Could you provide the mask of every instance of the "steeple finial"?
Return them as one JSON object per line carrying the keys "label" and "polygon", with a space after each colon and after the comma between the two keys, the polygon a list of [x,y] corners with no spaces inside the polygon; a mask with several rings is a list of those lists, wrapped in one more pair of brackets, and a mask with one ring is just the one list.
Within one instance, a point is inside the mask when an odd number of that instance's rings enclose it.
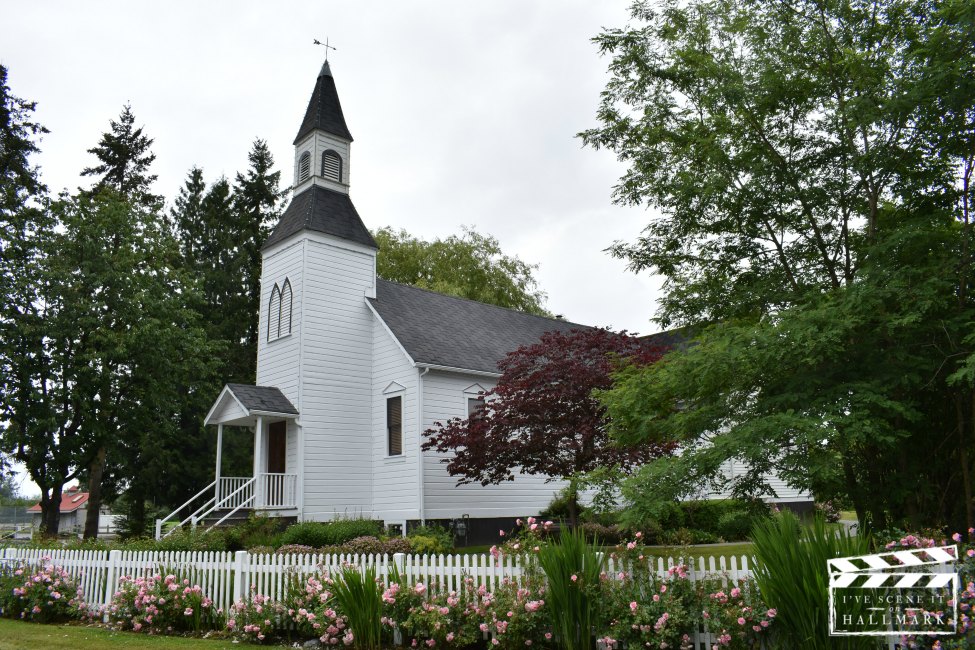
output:
{"label": "steeple finial", "polygon": [[328,58],[328,49],[334,50],[338,49],[329,44],[328,38],[326,38],[325,44],[316,39],[313,40],[314,44],[322,46],[325,48],[325,61],[327,64]]}

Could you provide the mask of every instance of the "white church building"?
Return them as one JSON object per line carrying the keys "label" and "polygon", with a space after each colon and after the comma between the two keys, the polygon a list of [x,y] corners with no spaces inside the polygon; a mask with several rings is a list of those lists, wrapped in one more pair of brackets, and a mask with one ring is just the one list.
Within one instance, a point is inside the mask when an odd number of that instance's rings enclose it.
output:
{"label": "white church building", "polygon": [[[216,479],[194,499],[205,504],[187,517],[182,509],[157,522],[156,537],[167,530],[167,522],[218,522],[252,510],[303,521],[362,516],[406,529],[409,523],[460,520],[485,532],[509,525],[515,517],[538,514],[564,484],[525,474],[499,485],[457,485],[437,452],[421,450],[424,431],[453,417],[466,417],[498,379],[497,362],[521,345],[535,343],[544,332],[582,326],[381,280],[376,274],[377,246],[350,198],[352,135],[347,127],[328,61],[323,66],[295,140],[294,197],[263,247],[256,385],[227,384],[204,420],[218,429]],[[250,427],[254,432],[253,476],[230,477],[220,474],[224,426]]]}
{"label": "white church building", "polygon": [[[439,454],[420,451],[424,431],[479,406],[480,394],[496,385],[498,361],[523,344],[533,343],[546,331],[567,330],[578,325],[385,281],[376,276],[377,246],[350,198],[352,136],[346,124],[328,61],[323,65],[295,141],[294,197],[263,247],[256,386],[231,384],[224,387],[204,422],[218,428],[216,480],[208,487],[210,502],[193,515],[196,521],[242,508],[306,521],[358,516],[382,520],[390,525],[437,520],[504,520],[535,513],[547,506],[562,483],[524,475],[498,486],[457,485],[457,478],[449,476]],[[220,471],[223,426],[242,426],[254,429],[254,465],[251,477],[226,477]]]}

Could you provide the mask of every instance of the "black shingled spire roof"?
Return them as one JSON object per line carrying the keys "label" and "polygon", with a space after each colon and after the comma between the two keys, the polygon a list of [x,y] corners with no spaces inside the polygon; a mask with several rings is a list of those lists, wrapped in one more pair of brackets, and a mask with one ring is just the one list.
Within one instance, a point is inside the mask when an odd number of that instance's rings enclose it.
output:
{"label": "black shingled spire roof", "polygon": [[327,59],[322,67],[300,128],[293,144],[297,143],[315,129],[319,129],[326,132],[352,141],[353,139],[344,119],[334,80]]}

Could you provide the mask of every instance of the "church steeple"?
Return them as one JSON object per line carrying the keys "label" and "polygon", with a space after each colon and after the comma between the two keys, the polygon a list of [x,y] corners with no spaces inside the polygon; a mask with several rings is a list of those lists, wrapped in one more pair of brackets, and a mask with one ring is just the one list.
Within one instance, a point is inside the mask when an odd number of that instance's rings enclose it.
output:
{"label": "church steeple", "polygon": [[332,73],[327,59],[321,69],[297,136],[295,140],[295,171],[293,188],[296,194],[314,186],[324,187],[340,192],[348,193],[350,152],[352,137],[345,121]]}
{"label": "church steeple", "polygon": [[265,249],[306,230],[320,232],[375,249],[376,243],[362,222],[349,197],[350,157],[352,137],[346,124],[329,64],[326,60],[320,71],[302,123],[295,141],[295,169],[292,200],[265,244]]}

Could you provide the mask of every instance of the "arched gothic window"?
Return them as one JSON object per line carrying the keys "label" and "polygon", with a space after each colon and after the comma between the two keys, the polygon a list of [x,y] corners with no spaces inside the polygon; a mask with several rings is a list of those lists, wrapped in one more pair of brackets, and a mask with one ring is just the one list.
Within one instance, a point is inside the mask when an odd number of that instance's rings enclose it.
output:
{"label": "arched gothic window", "polygon": [[291,333],[292,321],[292,296],[293,294],[290,280],[286,278],[282,286],[280,302],[281,303],[278,327],[278,336],[284,336]]}
{"label": "arched gothic window", "polygon": [[292,326],[293,291],[289,279],[285,278],[284,282],[279,286],[276,282],[272,289],[268,304],[267,325],[267,340],[272,341],[291,334]]}
{"label": "arched gothic window", "polygon": [[342,159],[336,151],[332,150],[326,150],[322,155],[322,169],[321,174],[323,178],[337,182],[342,182]]}
{"label": "arched gothic window", "polygon": [[267,340],[270,341],[278,338],[278,324],[280,320],[281,308],[281,291],[275,282],[271,293],[268,306],[267,323],[268,331]]}
{"label": "arched gothic window", "polygon": [[298,172],[298,183],[301,183],[309,178],[311,169],[311,157],[310,152],[306,152],[302,153],[299,159]]}

